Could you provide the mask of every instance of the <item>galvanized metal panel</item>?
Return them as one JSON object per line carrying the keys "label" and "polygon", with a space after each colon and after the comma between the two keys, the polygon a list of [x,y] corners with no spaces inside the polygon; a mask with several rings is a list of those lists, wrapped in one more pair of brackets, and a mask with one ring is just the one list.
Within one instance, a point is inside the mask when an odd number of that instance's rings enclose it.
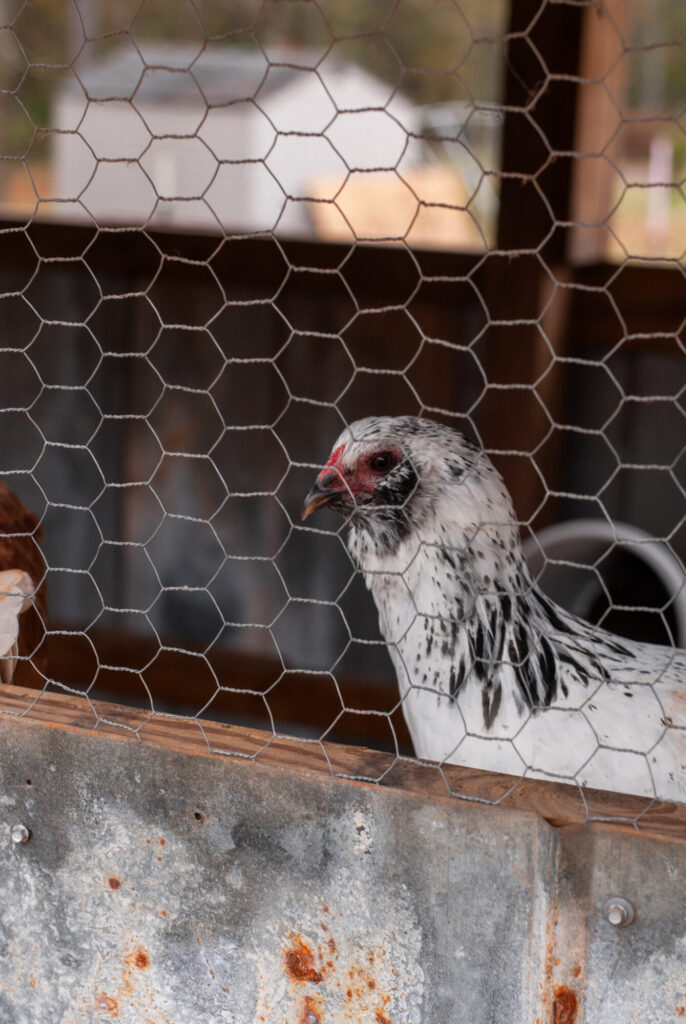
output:
{"label": "galvanized metal panel", "polygon": [[[200,756],[22,720],[4,719],[0,732],[0,1024],[75,1024],[116,1021],[126,1024],[487,1024],[500,1020],[521,1024],[661,1024],[686,1015],[686,845],[597,827],[559,832],[529,814],[420,799],[398,790],[370,787],[232,760]],[[609,896],[624,896],[636,905],[636,921],[627,928],[612,927],[602,909]],[[31,830],[28,843],[14,844],[9,831],[21,822]]]}
{"label": "galvanized metal panel", "polygon": [[[630,832],[622,833],[608,828],[565,833],[559,855],[559,891],[556,957],[574,971],[580,966],[579,1013],[588,1024],[664,1024],[686,1018],[686,844],[654,840]],[[627,927],[612,927],[602,911],[611,897],[623,897],[635,907],[635,920]]]}
{"label": "galvanized metal panel", "polygon": [[[544,935],[553,871],[553,832],[532,816],[426,801],[405,794],[238,763],[169,752],[149,746],[16,721],[0,723],[2,757],[0,871],[0,1021],[4,1024],[46,1024],[117,1020],[123,1024],[180,1024],[265,1022],[407,1024],[423,1022],[534,1021],[540,1001]],[[32,830],[29,843],[14,845],[8,829],[20,820]]]}

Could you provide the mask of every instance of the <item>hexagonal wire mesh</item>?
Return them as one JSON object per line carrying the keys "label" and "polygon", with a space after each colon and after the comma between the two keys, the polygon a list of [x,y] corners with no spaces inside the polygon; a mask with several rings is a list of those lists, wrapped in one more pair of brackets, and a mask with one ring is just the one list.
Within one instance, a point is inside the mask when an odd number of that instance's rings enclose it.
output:
{"label": "hexagonal wire mesh", "polygon": [[[96,717],[139,732],[152,715],[169,715],[259,727],[233,751],[254,757],[284,734],[324,753],[333,772],[351,773],[338,742],[364,744],[381,752],[356,773],[379,781],[414,752],[404,713],[419,753],[443,762],[447,790],[483,800],[448,763],[508,771],[500,797],[527,775],[586,785],[684,800],[684,660],[624,644],[603,664],[606,639],[596,628],[580,634],[552,612],[533,631],[530,648],[496,618],[515,600],[524,626],[536,619],[520,580],[500,592],[488,575],[467,573],[488,530],[482,509],[446,550],[460,560],[448,608],[419,596],[436,563],[412,582],[417,551],[391,567],[412,591],[413,611],[391,641],[400,691],[363,577],[345,545],[347,525],[330,510],[301,525],[300,504],[343,427],[362,416],[409,414],[455,426],[488,450],[512,492],[530,563],[543,589],[580,616],[637,640],[678,646],[686,636],[686,594],[683,581],[684,413],[684,13],[676,4],[604,3],[446,0],[427,9],[419,0],[339,4],[327,1],[213,3],[30,4],[6,3],[2,33],[2,338],[0,384],[3,479],[39,519],[38,528],[4,491],[2,569],[26,568],[39,587],[35,610],[23,616],[17,684],[81,696]],[[487,635],[472,632],[454,594],[466,581]],[[588,679],[574,662],[580,652],[594,664]],[[543,664],[534,683],[516,669]],[[433,534],[418,547],[436,555]],[[123,704],[145,710],[134,721]]]}

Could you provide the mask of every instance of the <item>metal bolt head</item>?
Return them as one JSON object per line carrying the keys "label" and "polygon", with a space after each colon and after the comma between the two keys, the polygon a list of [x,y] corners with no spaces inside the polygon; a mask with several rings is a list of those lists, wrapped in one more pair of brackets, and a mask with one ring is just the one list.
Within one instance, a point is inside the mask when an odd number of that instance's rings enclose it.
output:
{"label": "metal bolt head", "polygon": [[631,924],[635,918],[635,909],[632,903],[628,900],[622,897],[610,897],[605,903],[603,907],[603,913],[607,921],[614,927],[625,927]]}
{"label": "metal bolt head", "polygon": [[10,837],[12,842],[18,845],[23,844],[29,841],[31,834],[27,826],[20,823],[11,827],[10,832]]}

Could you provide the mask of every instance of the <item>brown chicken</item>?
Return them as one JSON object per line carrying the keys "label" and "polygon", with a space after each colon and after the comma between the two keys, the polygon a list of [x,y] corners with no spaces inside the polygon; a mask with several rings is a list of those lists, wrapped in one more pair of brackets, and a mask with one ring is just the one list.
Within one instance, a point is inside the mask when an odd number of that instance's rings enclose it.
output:
{"label": "brown chicken", "polygon": [[0,481],[0,570],[20,569],[28,573],[37,588],[33,604],[21,615],[18,644],[19,658],[31,658],[18,661],[13,680],[15,684],[27,686],[43,686],[47,672],[47,657],[44,639],[47,619],[47,599],[44,581],[46,566],[38,541],[43,532],[36,518],[4,482]]}

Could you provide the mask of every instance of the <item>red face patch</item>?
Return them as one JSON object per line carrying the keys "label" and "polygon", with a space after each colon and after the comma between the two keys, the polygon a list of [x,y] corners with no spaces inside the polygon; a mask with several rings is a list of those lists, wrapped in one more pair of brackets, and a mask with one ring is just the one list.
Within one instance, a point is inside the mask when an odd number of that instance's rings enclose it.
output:
{"label": "red face patch", "polygon": [[388,454],[392,459],[392,466],[402,461],[403,455],[401,450],[390,447],[385,447],[369,454],[361,460],[350,483],[351,489],[354,495],[367,493],[372,494],[380,480],[385,476],[388,470],[379,471],[373,468],[372,463],[375,455]]}
{"label": "red face patch", "polygon": [[331,454],[325,466],[331,466],[336,465],[342,456],[345,449],[345,444],[342,444],[335,449]]}
{"label": "red face patch", "polygon": [[369,453],[359,461],[358,465],[352,470],[343,470],[341,463],[346,444],[337,447],[331,454],[324,468],[317,477],[318,483],[326,488],[335,486],[339,489],[344,489],[354,496],[365,494],[371,494],[379,481],[387,472],[374,469],[371,463],[375,455],[387,454],[392,457],[394,465],[403,460],[403,453],[399,449],[385,448]]}
{"label": "red face patch", "polygon": [[335,484],[338,487],[344,487],[344,473],[340,463],[346,444],[342,444],[333,451],[324,467],[317,476],[317,484],[324,487],[330,487]]}

